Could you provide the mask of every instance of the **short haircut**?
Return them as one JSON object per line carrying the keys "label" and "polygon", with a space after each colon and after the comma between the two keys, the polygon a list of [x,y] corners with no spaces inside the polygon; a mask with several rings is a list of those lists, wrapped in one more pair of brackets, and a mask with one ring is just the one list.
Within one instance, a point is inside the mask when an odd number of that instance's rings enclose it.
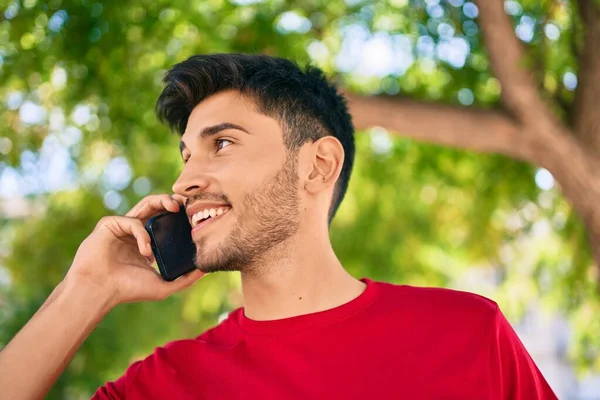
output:
{"label": "short haircut", "polygon": [[346,193],[354,161],[355,153],[354,130],[345,99],[338,91],[334,83],[328,81],[322,70],[309,64],[304,71],[294,62],[287,59],[255,54],[219,54],[197,55],[175,65],[167,72],[163,80],[165,86],[157,101],[155,110],[158,118],[183,135],[191,112],[202,100],[216,93],[227,90],[235,90],[253,101],[257,107],[257,111],[279,121],[282,127],[284,144],[289,151],[296,151],[309,140],[313,142],[321,137],[333,136],[341,142],[345,153],[344,163],[335,187],[327,219],[330,225]]}

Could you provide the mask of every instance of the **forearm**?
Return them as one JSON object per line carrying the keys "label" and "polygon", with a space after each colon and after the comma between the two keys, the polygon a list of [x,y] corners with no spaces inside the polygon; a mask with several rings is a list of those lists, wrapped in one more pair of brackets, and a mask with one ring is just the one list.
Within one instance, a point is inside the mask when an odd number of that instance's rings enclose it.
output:
{"label": "forearm", "polygon": [[42,398],[56,381],[83,342],[95,328],[109,310],[109,299],[100,292],[76,285],[62,282],[52,293],[44,304],[32,318],[0,353],[0,392],[4,398],[17,399]]}

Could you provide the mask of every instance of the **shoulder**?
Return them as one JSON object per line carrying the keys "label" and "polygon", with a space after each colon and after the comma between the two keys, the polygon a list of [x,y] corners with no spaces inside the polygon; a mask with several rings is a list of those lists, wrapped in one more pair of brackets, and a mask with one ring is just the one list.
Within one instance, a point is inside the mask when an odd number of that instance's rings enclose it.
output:
{"label": "shoulder", "polygon": [[380,294],[380,304],[385,305],[398,312],[407,313],[416,317],[445,321],[464,322],[470,325],[480,323],[488,326],[493,323],[499,311],[499,307],[496,302],[484,296],[462,290],[434,287],[424,287],[405,285],[399,285],[383,282],[377,282]]}
{"label": "shoulder", "polygon": [[423,306],[427,307],[433,305],[445,307],[458,308],[466,307],[480,309],[484,312],[486,311],[494,313],[497,307],[497,303],[491,299],[481,295],[471,292],[448,288],[434,287],[428,287],[396,284],[385,282],[375,282],[382,297],[399,301],[405,304],[410,304],[416,306]]}
{"label": "shoulder", "polygon": [[178,364],[182,362],[197,360],[197,357],[202,354],[214,350],[219,350],[235,346],[239,341],[237,332],[229,317],[215,326],[207,330],[194,338],[183,339],[171,341],[161,346],[154,349],[154,352],[141,361],[142,367],[148,367],[154,365],[159,365]]}
{"label": "shoulder", "polygon": [[240,339],[239,330],[234,322],[232,316],[239,311],[234,309],[226,318],[216,325],[200,334],[194,338],[173,341],[168,343],[162,347],[157,349],[157,351],[167,351],[171,353],[187,353],[194,350],[219,349],[224,349],[231,348],[238,344]]}
{"label": "shoulder", "polygon": [[241,339],[241,332],[238,325],[235,320],[240,312],[243,312],[241,307],[230,312],[225,319],[215,326],[209,329],[194,339],[197,342],[213,347],[220,348],[220,349],[233,347],[238,344]]}

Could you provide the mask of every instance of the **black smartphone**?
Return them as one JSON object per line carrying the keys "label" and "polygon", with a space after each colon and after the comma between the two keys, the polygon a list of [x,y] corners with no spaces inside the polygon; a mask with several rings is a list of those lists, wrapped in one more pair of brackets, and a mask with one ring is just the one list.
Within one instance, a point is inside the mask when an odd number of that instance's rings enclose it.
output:
{"label": "black smartphone", "polygon": [[180,211],[176,213],[172,212],[165,213],[152,217],[146,222],[145,227],[150,236],[152,249],[162,278],[167,281],[172,281],[181,276],[195,269],[196,246],[191,237],[191,227],[186,212],[185,207],[180,205]]}

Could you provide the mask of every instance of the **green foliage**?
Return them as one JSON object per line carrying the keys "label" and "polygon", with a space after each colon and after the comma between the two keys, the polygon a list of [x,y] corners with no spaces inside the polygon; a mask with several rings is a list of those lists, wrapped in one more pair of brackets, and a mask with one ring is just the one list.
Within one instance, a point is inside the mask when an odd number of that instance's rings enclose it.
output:
{"label": "green foliage", "polygon": [[[31,194],[28,198],[43,205],[42,211],[21,220],[1,220],[2,264],[11,282],[1,287],[0,343],[6,344],[33,314],[66,272],[79,245],[104,214],[123,214],[145,194],[169,192],[181,168],[177,148],[178,138],[156,122],[153,109],[165,69],[197,52],[259,52],[317,64],[349,89],[368,94],[381,93],[454,104],[461,103],[493,108],[499,106],[500,87],[492,72],[476,19],[455,1],[441,2],[437,10],[417,0],[360,1],[267,1],[243,6],[225,0],[97,2],[90,0],[6,1],[0,33],[0,123],[5,127],[0,138],[0,172],[11,167],[26,173],[27,160],[36,158],[48,140],[56,140],[68,149],[77,188],[58,192]],[[382,129],[357,133],[358,156],[349,192],[330,233],[337,253],[352,275],[399,283],[460,287],[468,273],[490,276],[500,287],[496,290],[484,285],[467,287],[494,298],[514,322],[532,301],[539,298],[547,308],[567,311],[575,325],[575,341],[570,353],[583,370],[598,369],[598,326],[589,323],[600,309],[584,227],[555,189],[543,192],[534,183],[536,167],[495,155],[480,155],[388,136]],[[195,336],[216,323],[219,316],[241,304],[239,276],[233,274],[218,274],[207,277],[197,286],[160,303],[124,305],[113,311],[87,340],[48,398],[88,397],[105,380],[117,378],[132,360],[140,358],[171,339]],[[580,28],[572,5],[566,2],[523,0],[513,12],[515,26],[530,18],[535,24],[533,35],[527,46],[528,64],[534,70],[543,96],[552,103],[558,115],[568,123],[574,93],[563,84],[564,73],[576,71],[576,52],[581,45]],[[358,27],[366,36],[394,37],[400,47],[409,46],[404,69],[371,76],[336,63],[336,57],[345,47],[349,29]],[[469,46],[465,63],[441,60],[430,47],[447,42],[451,36]],[[133,177],[122,186],[111,182],[104,169],[114,159],[127,162]],[[39,123],[26,124],[19,115],[25,100],[44,107],[47,117]],[[295,31],[286,29],[281,20],[291,11],[308,20]],[[118,207],[109,210],[105,198],[107,191],[121,197]],[[558,39],[549,40],[543,29],[549,22],[559,29]],[[85,105],[90,115],[80,116]]]}

